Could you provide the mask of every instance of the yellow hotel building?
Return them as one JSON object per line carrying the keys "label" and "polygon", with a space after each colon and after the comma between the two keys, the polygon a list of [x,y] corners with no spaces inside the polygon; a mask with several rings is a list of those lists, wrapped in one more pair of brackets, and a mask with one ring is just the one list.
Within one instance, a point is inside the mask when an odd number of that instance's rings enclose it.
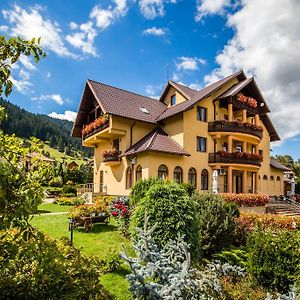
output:
{"label": "yellow hotel building", "polygon": [[213,171],[218,170],[218,191],[233,193],[266,193],[270,195],[282,195],[284,187],[283,167],[270,159],[270,142],[280,139],[268,115],[270,111],[266,102],[254,79],[246,77],[242,70],[198,91],[169,80],[159,100],[157,100],[91,80],[87,80],[79,107],[77,116],[71,135],[82,139],[83,146],[94,147],[94,192],[104,192],[114,195],[128,195],[133,184],[141,178],[146,179],[154,176],[193,184],[199,190],[212,189]]}

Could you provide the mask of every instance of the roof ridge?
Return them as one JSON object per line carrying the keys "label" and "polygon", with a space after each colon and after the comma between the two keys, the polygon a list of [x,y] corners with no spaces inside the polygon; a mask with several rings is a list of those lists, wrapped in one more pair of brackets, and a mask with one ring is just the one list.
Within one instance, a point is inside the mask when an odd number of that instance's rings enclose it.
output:
{"label": "roof ridge", "polygon": [[154,98],[149,97],[145,95],[139,94],[135,92],[134,92],[121,88],[115,86],[100,82],[90,79],[87,79],[87,81],[94,82],[98,84],[104,85],[109,87],[123,91],[139,96],[143,97],[150,100],[154,100],[160,102]]}
{"label": "roof ridge", "polygon": [[183,86],[195,92],[199,91],[197,90],[196,90],[182,83],[177,82],[172,80],[168,80],[171,82],[178,85]]}

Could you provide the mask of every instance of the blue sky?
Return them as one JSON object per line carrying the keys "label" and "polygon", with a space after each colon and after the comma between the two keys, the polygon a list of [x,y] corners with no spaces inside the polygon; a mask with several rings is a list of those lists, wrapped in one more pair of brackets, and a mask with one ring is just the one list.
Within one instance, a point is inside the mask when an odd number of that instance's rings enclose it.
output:
{"label": "blue sky", "polygon": [[37,113],[51,114],[63,118],[72,118],[77,109],[85,82],[88,78],[154,97],[158,96],[162,90],[167,78],[175,80],[197,89],[242,68],[250,75],[254,75],[272,110],[271,117],[283,140],[279,145],[273,145],[273,154],[292,154],[295,158],[299,158],[300,119],[296,112],[300,113],[300,57],[297,51],[293,50],[300,40],[300,26],[297,15],[300,10],[299,1],[293,0],[280,1],[250,0],[231,1],[227,0],[116,0],[94,1],[90,0],[62,1],[58,0],[46,1],[8,1],[2,0],[0,4],[0,32],[8,36],[19,35],[27,38],[40,36],[48,56],[37,65],[24,59],[13,70],[15,89],[9,100],[30,111]]}

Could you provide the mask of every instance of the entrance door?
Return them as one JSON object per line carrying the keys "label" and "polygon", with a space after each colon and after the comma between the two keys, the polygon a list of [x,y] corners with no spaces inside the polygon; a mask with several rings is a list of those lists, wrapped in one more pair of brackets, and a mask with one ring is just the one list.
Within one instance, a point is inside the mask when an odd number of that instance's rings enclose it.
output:
{"label": "entrance door", "polygon": [[100,182],[99,192],[102,193],[103,191],[103,180],[104,172],[102,171],[100,171],[100,180],[99,184]]}
{"label": "entrance door", "polygon": [[234,175],[235,183],[234,188],[235,186],[235,193],[242,193],[242,189],[243,183],[242,173],[238,173]]}

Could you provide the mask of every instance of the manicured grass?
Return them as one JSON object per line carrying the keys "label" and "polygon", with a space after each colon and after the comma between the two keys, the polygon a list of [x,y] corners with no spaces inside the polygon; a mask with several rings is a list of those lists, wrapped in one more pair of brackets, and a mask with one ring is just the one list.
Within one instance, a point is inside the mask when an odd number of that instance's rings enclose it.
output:
{"label": "manicured grass", "polygon": [[[94,224],[92,232],[86,233],[81,228],[74,230],[74,246],[82,251],[82,253],[91,256],[96,256],[103,259],[109,252],[122,252],[121,245],[123,244],[130,253],[132,253],[131,242],[118,233],[114,220],[112,219],[108,225],[104,224]],[[31,224],[40,230],[53,238],[70,237],[70,233],[68,230],[68,215],[35,215],[31,221]],[[105,288],[109,291],[116,300],[127,300],[131,299],[131,295],[128,289],[129,285],[125,277],[125,276],[128,271],[128,267],[124,265],[123,272],[117,273],[108,273],[101,276],[101,282]],[[41,209],[47,208],[49,211],[53,212],[63,208],[70,209],[68,206],[60,206],[56,204],[41,204]]]}
{"label": "manicured grass", "polygon": [[39,204],[37,213],[40,214],[44,213],[57,212],[69,212],[72,207],[73,206],[61,205],[60,205],[52,203],[44,203],[40,205]]}

